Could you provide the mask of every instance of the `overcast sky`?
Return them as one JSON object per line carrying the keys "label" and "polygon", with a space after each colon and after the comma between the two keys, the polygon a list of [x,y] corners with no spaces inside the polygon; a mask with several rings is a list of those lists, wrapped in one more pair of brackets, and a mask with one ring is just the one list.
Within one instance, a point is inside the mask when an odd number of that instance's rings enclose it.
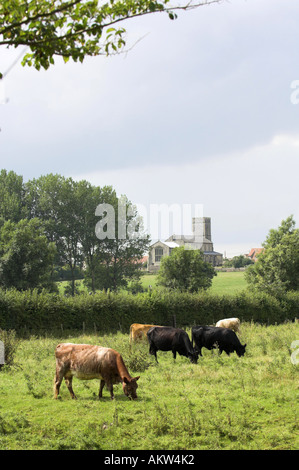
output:
{"label": "overcast sky", "polygon": [[[299,2],[294,0],[232,0],[219,4],[201,7],[193,11],[179,13],[177,21],[170,21],[166,15],[156,14],[126,22],[129,46],[142,38],[129,53],[121,56],[89,58],[82,64],[64,63],[59,59],[49,71],[39,71],[18,64],[5,76],[0,89],[0,100],[9,99],[7,103],[0,106],[0,167],[14,171],[26,180],[50,173],[57,173],[77,179],[86,179],[96,185],[112,185],[119,195],[126,194],[131,201],[146,207],[156,204],[200,206],[204,216],[211,217],[214,249],[230,256],[247,252],[253,247],[261,246],[269,231],[292,213],[299,223],[298,188],[299,162],[299,93]],[[0,69],[3,74],[22,50],[1,49],[0,54]]]}

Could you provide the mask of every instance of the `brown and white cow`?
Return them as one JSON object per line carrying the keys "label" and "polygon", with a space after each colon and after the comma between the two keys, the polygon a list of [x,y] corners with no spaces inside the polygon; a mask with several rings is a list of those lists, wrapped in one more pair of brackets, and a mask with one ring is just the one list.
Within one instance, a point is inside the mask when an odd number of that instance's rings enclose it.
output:
{"label": "brown and white cow", "polygon": [[142,340],[143,339],[147,339],[147,333],[150,328],[157,326],[158,325],[156,325],[133,323],[130,327],[130,343],[132,343],[132,341]]}
{"label": "brown and white cow", "polygon": [[138,386],[137,381],[140,376],[136,377],[131,377],[125,365],[121,355],[113,349],[95,345],[66,343],[62,343],[57,346],[55,351],[56,363],[56,373],[54,381],[54,398],[58,397],[60,386],[63,378],[64,378],[68,389],[73,399],[76,399],[72,386],[72,380],[74,376],[81,380],[100,379],[99,399],[102,397],[102,391],[105,384],[110,392],[111,399],[114,399],[113,388],[113,384],[122,383],[124,394],[130,399],[137,399],[136,391]]}

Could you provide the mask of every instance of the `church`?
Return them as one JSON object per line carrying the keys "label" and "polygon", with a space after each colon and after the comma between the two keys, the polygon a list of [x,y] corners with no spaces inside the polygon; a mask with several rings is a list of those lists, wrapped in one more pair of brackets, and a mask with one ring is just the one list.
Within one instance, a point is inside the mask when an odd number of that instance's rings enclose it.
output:
{"label": "church", "polygon": [[223,254],[214,251],[211,235],[211,218],[205,217],[192,218],[192,235],[184,236],[186,235],[171,235],[168,239],[163,242],[159,240],[150,246],[148,261],[148,271],[153,273],[159,270],[162,257],[170,255],[172,250],[177,247],[184,246],[188,249],[197,250],[201,250],[204,255],[204,261],[211,263],[214,266],[221,266],[223,262]]}

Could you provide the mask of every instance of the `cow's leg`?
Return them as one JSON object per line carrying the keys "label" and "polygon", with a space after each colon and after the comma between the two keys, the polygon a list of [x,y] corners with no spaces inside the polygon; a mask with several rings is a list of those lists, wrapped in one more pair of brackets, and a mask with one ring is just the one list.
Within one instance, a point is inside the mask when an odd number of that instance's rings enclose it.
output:
{"label": "cow's leg", "polygon": [[59,394],[60,386],[63,379],[64,373],[63,369],[56,367],[56,374],[54,378],[54,398],[57,399]]}
{"label": "cow's leg", "polygon": [[173,358],[176,359],[176,350],[174,350],[172,351],[173,355]]}
{"label": "cow's leg", "polygon": [[102,378],[100,382],[99,395],[99,399],[102,398],[102,392],[105,385],[105,382]]}
{"label": "cow's leg", "polygon": [[111,383],[108,384],[107,382],[107,387],[110,393],[111,399],[112,400],[114,399],[113,388],[113,384]]}
{"label": "cow's leg", "polygon": [[152,345],[150,345],[150,349],[149,352],[150,354],[155,356],[156,361],[158,364],[157,355],[157,349]]}
{"label": "cow's leg", "polygon": [[65,379],[66,385],[70,393],[72,399],[77,399],[77,398],[74,393],[72,386],[72,381],[73,377],[72,376],[70,377],[65,377]]}

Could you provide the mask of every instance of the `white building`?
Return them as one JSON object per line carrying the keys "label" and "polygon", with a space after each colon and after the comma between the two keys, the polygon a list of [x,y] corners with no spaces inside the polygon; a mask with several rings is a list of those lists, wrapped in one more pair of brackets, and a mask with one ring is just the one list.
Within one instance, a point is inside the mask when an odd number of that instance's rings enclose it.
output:
{"label": "white building", "polygon": [[173,249],[180,246],[184,246],[189,249],[200,250],[203,252],[205,261],[210,263],[214,266],[218,266],[222,265],[223,259],[223,254],[214,251],[211,236],[211,218],[201,217],[201,218],[192,218],[192,230],[193,234],[188,236],[182,235],[173,235],[163,242],[159,240],[150,246],[148,261],[148,272],[155,272],[159,270],[162,257],[170,255]]}

